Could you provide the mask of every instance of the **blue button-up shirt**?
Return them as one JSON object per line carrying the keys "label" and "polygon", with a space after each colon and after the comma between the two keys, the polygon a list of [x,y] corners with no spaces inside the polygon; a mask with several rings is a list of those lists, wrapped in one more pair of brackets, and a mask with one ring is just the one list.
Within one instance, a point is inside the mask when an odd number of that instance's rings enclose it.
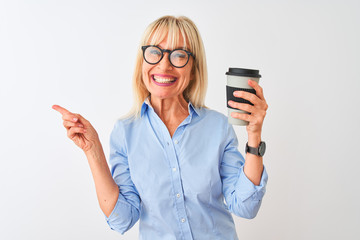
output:
{"label": "blue button-up shirt", "polygon": [[116,204],[110,216],[105,218],[111,229],[123,233],[130,229],[140,217],[140,239],[148,239],[152,240],[163,239],[238,239],[231,213],[244,218],[254,218],[260,207],[268,177],[264,166],[260,185],[256,186],[244,174],[243,167],[245,160],[237,148],[238,144],[236,135],[226,116],[213,110],[205,108],[196,109],[190,102],[188,106],[189,115],[178,127],[172,137],[163,123],[149,103],[145,101],[142,106],[140,118],[134,119],[123,119],[117,121],[110,137],[110,157],[111,173],[119,189],[120,193]]}

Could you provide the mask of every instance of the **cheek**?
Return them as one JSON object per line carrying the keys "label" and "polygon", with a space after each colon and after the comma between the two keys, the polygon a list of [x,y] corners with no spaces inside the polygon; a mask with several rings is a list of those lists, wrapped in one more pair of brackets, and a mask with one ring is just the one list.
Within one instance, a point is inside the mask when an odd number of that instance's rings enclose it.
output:
{"label": "cheek", "polygon": [[149,75],[150,67],[149,67],[144,64],[142,68],[142,75],[143,81],[145,81],[149,79]]}
{"label": "cheek", "polygon": [[142,68],[142,74],[143,76],[147,74],[146,67],[143,63]]}
{"label": "cheek", "polygon": [[184,79],[184,84],[187,85],[190,83],[191,79],[191,71],[185,71],[187,72],[183,73]]}

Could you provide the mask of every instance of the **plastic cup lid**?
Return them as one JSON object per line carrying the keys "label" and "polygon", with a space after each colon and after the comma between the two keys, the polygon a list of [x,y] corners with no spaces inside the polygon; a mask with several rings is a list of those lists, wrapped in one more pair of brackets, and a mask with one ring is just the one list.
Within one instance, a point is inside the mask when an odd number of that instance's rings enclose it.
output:
{"label": "plastic cup lid", "polygon": [[259,74],[259,70],[250,69],[238,68],[229,68],[229,71],[225,73],[227,74],[225,75],[242,76],[257,78],[261,78],[261,75]]}

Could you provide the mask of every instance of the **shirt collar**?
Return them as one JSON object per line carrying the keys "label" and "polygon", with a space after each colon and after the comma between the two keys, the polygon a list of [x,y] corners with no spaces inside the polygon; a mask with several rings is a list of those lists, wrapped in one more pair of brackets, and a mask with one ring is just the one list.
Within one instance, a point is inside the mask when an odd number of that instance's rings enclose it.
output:
{"label": "shirt collar", "polygon": [[147,97],[143,103],[141,109],[141,118],[147,110],[149,105],[151,106],[149,100],[148,101],[149,97]]}
{"label": "shirt collar", "polygon": [[188,109],[190,114],[195,113],[198,117],[200,114],[200,110],[194,107],[190,101],[189,100]]}
{"label": "shirt collar", "polygon": [[[150,107],[152,108],[149,97],[147,97],[144,101],[141,108],[141,118],[148,109]],[[200,114],[200,113],[199,109],[195,108],[189,100],[188,106],[188,110],[190,115],[192,116],[193,114],[194,113],[199,116]]]}

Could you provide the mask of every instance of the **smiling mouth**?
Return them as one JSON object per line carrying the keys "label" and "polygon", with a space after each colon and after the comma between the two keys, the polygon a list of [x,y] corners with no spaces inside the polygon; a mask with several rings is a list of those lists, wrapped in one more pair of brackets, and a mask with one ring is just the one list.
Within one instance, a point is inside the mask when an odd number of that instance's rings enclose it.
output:
{"label": "smiling mouth", "polygon": [[156,82],[161,83],[172,83],[176,81],[178,79],[175,77],[163,77],[152,75],[152,79]]}

